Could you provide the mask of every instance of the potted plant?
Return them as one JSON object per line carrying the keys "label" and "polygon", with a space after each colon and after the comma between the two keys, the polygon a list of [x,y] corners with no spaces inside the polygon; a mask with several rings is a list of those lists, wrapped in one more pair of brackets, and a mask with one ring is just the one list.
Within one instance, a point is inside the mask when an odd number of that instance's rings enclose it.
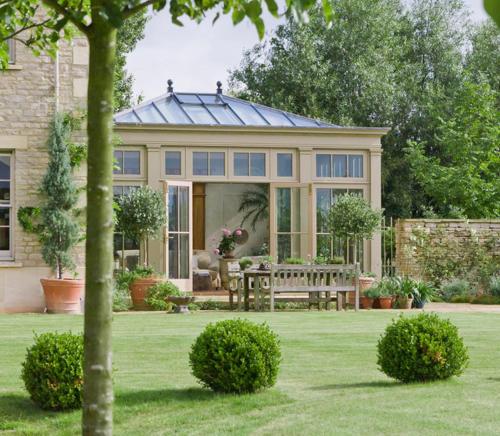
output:
{"label": "potted plant", "polygon": [[253,263],[252,259],[248,258],[249,257],[245,257],[239,260],[240,269],[243,271],[250,267]]}
{"label": "potted plant", "polygon": [[370,272],[365,272],[360,275],[359,280],[359,287],[360,295],[362,295],[374,284],[376,276],[374,273]]}
{"label": "potted plant", "polygon": [[402,278],[398,277],[394,279],[398,286],[397,291],[397,301],[399,309],[411,309],[413,301],[413,297],[415,289],[415,281],[408,277],[404,277]]}
{"label": "potted plant", "polygon": [[361,295],[360,300],[361,308],[364,309],[371,309],[373,306],[374,300],[378,298],[380,295],[380,291],[375,287],[373,287],[365,291],[364,295]]}
{"label": "potted plant", "polygon": [[117,201],[117,228],[128,237],[141,243],[144,259],[144,267],[138,268],[134,271],[137,275],[130,285],[130,291],[134,309],[139,310],[147,310],[148,306],[144,300],[150,287],[162,281],[164,279],[154,274],[154,270],[148,265],[148,239],[158,237],[160,230],[166,223],[166,212],[162,193],[158,192],[147,186],[136,189],[119,197]]}
{"label": "potted plant", "polygon": [[[33,228],[33,232],[38,234],[42,247],[42,254],[44,261],[55,271],[55,278],[44,278],[40,280],[42,285],[48,313],[81,313],[81,301],[84,289],[84,281],[76,278],[75,265],[72,255],[72,250],[75,245],[82,240],[81,233],[81,226],[78,221],[75,213],[78,200],[78,189],[73,179],[69,143],[71,133],[73,126],[69,117],[62,114],[56,114],[52,123],[48,143],[49,161],[47,171],[42,181],[41,192],[45,198],[43,206],[38,210],[41,223]],[[65,271],[73,271],[73,277],[69,278],[64,276]]]}
{"label": "potted plant", "polygon": [[432,299],[435,294],[435,290],[431,283],[426,282],[418,280],[415,284],[413,292],[413,303],[414,307],[419,309],[423,309],[426,303]]}
{"label": "potted plant", "polygon": [[259,267],[258,269],[262,271],[269,270],[273,260],[272,256],[263,256],[260,258],[260,262]]}

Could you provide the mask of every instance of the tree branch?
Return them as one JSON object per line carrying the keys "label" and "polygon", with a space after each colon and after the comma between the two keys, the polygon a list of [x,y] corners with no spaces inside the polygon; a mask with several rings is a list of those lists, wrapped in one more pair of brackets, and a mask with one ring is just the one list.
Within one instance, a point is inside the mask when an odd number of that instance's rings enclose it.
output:
{"label": "tree branch", "polygon": [[2,37],[1,42],[5,41],[13,38],[19,34],[25,31],[32,29],[32,28],[41,27],[45,25],[52,20],[48,19],[39,23],[34,23],[30,25],[21,28],[15,31],[7,36]]}
{"label": "tree branch", "polygon": [[89,31],[90,27],[86,25],[75,17],[71,12],[61,5],[59,4],[57,0],[42,0],[46,5],[55,11],[59,14],[65,17],[73,24],[83,33],[87,35]]}
{"label": "tree branch", "polygon": [[155,3],[157,1],[155,0],[147,0],[131,8],[128,8],[128,7],[124,9],[123,14],[124,18],[128,18],[133,15],[145,8]]}

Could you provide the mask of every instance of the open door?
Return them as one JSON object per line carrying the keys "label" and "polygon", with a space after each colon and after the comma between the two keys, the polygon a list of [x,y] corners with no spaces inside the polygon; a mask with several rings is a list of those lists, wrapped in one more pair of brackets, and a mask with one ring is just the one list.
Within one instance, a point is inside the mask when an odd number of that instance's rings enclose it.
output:
{"label": "open door", "polygon": [[192,182],[178,181],[167,181],[164,181],[164,190],[167,215],[167,223],[165,233],[165,269],[167,278],[176,285],[183,291],[192,291],[192,248],[193,244],[192,229]]}

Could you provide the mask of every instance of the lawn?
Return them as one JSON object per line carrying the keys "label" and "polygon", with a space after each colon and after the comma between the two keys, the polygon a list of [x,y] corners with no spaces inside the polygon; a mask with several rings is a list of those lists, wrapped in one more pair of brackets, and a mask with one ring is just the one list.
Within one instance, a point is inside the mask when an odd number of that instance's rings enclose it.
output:
{"label": "lawn", "polygon": [[[493,434],[498,432],[498,411],[500,404],[500,349],[499,345],[500,317],[496,314],[446,314],[459,328],[470,351],[471,362],[464,375],[447,381],[429,384],[402,385],[385,377],[376,367],[376,342],[384,327],[394,315],[388,312],[343,313],[310,311],[297,313],[252,313],[244,315],[255,322],[267,322],[279,334],[282,343],[283,361],[277,385],[270,390],[253,395],[235,396],[214,394],[200,387],[190,373],[188,355],[191,343],[206,323],[239,315],[228,313],[201,312],[189,315],[166,315],[162,313],[116,315],[114,321],[115,435],[130,435],[192,434],[197,435],[230,434],[285,434],[289,435],[352,434],[444,434]],[[82,330],[82,318],[78,316],[32,315],[0,315],[0,432],[10,430],[9,434],[72,435],[79,433],[80,412],[54,413],[41,411],[29,401],[20,379],[20,369],[26,348],[32,341],[33,332]]]}

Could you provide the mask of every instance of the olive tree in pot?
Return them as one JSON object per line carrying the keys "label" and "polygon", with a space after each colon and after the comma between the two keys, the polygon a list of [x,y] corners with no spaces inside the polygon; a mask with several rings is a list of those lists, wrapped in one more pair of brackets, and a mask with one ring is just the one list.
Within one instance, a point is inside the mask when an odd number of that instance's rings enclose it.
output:
{"label": "olive tree in pot", "polygon": [[[331,234],[341,238],[353,240],[354,247],[358,247],[359,242],[365,239],[371,239],[379,226],[381,221],[382,215],[382,211],[373,210],[368,202],[362,197],[356,194],[345,194],[338,197],[336,201],[331,208],[328,215],[328,228]],[[355,265],[358,261],[357,256],[357,249],[355,249],[353,259]]]}
{"label": "olive tree in pot", "polygon": [[40,210],[41,223],[36,228],[42,247],[42,255],[44,260],[55,272],[55,278],[47,278],[41,279],[46,301],[47,311],[53,313],[81,313],[81,299],[84,287],[84,281],[76,278],[65,278],[64,274],[67,270],[75,272],[75,263],[72,256],[72,249],[81,239],[81,227],[75,214],[76,206],[78,199],[78,189],[73,179],[69,143],[71,132],[73,127],[70,118],[62,114],[56,114],[52,124],[48,144],[49,160],[47,172],[42,181],[41,192],[45,197],[44,203]]}
{"label": "olive tree in pot", "polygon": [[140,243],[143,250],[144,260],[144,266],[141,270],[150,271],[147,275],[143,274],[131,282],[130,289],[134,309],[139,310],[147,310],[149,308],[145,300],[147,293],[150,287],[162,281],[162,278],[155,275],[152,268],[149,268],[148,255],[148,239],[152,239],[158,237],[161,229],[166,223],[166,211],[162,193],[146,186],[133,190],[126,194],[121,196],[117,201],[117,227],[121,231],[128,237]]}

